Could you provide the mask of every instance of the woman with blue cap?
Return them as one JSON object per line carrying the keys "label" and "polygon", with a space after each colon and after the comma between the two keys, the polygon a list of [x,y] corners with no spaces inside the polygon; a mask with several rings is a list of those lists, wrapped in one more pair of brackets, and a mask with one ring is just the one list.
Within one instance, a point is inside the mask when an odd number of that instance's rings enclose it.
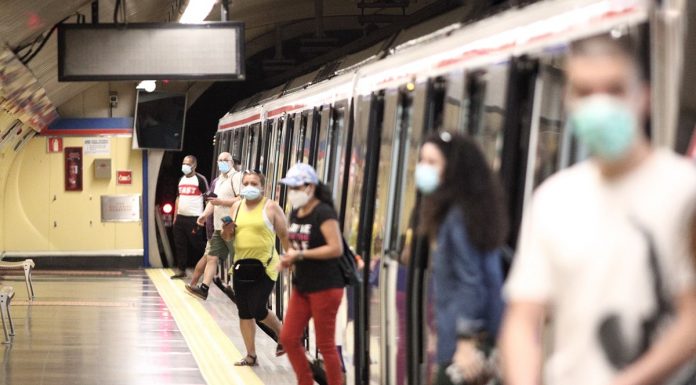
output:
{"label": "woman with blue cap", "polygon": [[317,346],[323,358],[329,385],[343,385],[343,375],[335,341],[335,327],[336,315],[343,296],[345,283],[339,265],[339,259],[343,253],[342,238],[330,191],[327,186],[320,182],[313,167],[303,163],[298,163],[290,169],[280,182],[288,187],[288,199],[293,207],[290,217],[288,235],[291,246],[281,258],[281,269],[294,268],[292,283],[294,288],[291,294],[285,319],[280,338],[297,377],[299,385],[313,385],[314,379],[301,340],[310,318],[314,319]]}

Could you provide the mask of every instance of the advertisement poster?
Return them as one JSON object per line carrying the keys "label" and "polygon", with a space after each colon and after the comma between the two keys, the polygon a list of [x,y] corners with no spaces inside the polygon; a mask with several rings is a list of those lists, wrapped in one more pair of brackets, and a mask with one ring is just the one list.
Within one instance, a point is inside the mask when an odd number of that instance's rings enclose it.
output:
{"label": "advertisement poster", "polygon": [[65,161],[65,191],[82,191],[83,187],[83,169],[82,165],[83,159],[82,147],[65,147],[64,151]]}

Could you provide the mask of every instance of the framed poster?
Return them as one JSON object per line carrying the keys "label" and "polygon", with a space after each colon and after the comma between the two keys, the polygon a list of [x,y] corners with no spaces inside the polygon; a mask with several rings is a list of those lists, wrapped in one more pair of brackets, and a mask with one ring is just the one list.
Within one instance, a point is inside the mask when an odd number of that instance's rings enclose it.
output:
{"label": "framed poster", "polygon": [[83,187],[83,169],[82,164],[83,158],[82,147],[64,147],[65,167],[65,191],[82,191]]}

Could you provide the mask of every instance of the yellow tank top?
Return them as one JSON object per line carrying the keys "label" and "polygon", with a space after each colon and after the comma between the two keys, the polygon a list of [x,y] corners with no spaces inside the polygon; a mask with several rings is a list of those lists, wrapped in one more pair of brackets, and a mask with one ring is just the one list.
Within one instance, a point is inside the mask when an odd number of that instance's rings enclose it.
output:
{"label": "yellow tank top", "polygon": [[[241,204],[236,215],[236,232],[234,240],[235,255],[234,260],[245,259],[259,259],[266,267],[266,273],[271,280],[275,281],[278,275],[277,266],[279,260],[275,245],[276,235],[271,222],[265,213],[265,207],[268,199],[264,197],[260,203],[252,210],[248,210],[245,199]],[[271,255],[272,250],[273,254],[272,260],[268,264],[268,260]]]}

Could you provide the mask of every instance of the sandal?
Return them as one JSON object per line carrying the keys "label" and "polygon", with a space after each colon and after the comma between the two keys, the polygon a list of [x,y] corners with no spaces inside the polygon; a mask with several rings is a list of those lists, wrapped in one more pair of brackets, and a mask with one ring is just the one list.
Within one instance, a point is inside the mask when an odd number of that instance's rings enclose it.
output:
{"label": "sandal", "polygon": [[239,361],[234,363],[234,366],[258,366],[257,360],[257,356],[255,356],[247,355],[247,356],[243,358]]}
{"label": "sandal", "polygon": [[282,344],[278,343],[276,348],[275,355],[277,357],[284,355],[286,352],[283,347]]}

